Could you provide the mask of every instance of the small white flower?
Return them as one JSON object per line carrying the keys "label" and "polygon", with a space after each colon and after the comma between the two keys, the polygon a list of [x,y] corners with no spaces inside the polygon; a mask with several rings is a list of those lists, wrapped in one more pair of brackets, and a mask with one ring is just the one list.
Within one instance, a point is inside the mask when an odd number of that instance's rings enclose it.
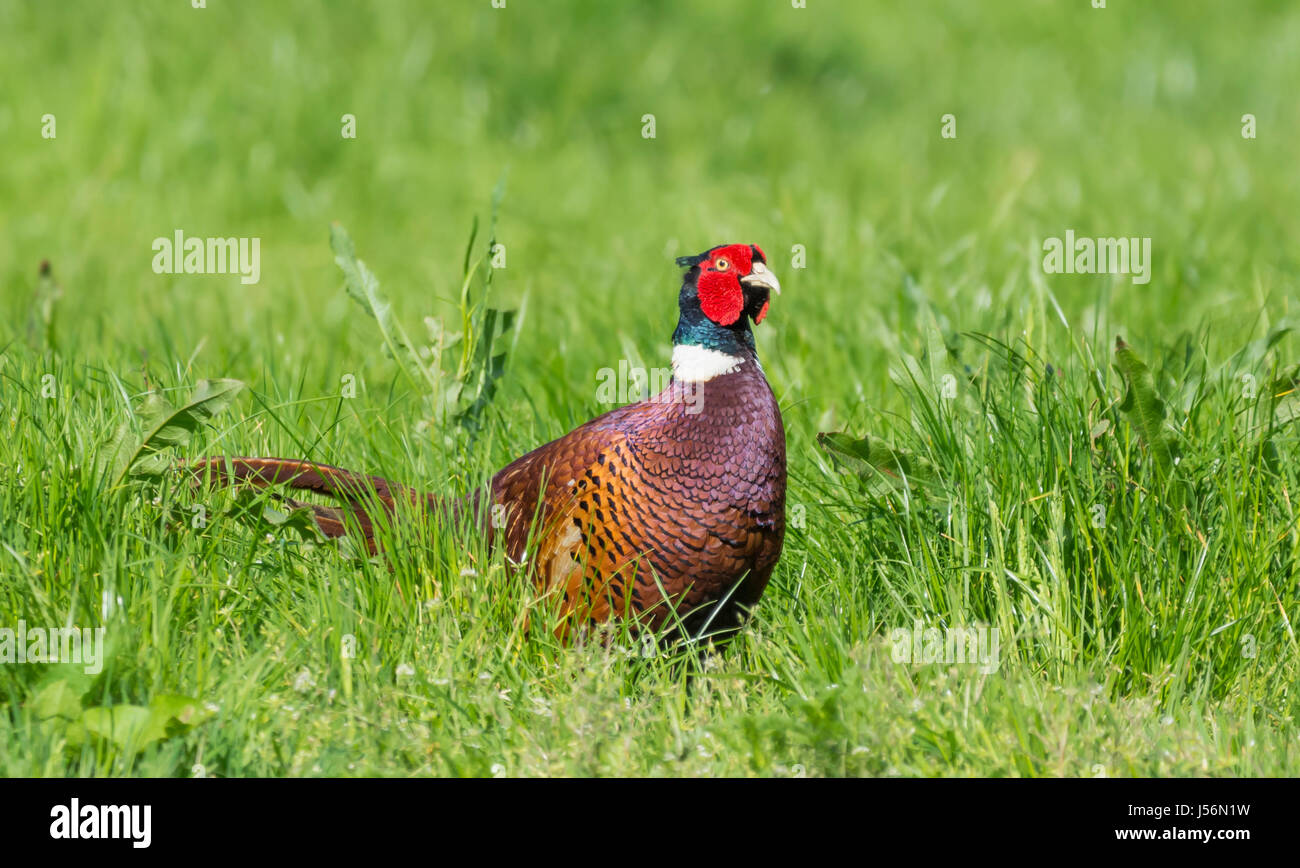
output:
{"label": "small white flower", "polygon": [[399,678],[410,677],[415,675],[415,669],[411,664],[407,663],[401,663],[396,668],[396,676]]}

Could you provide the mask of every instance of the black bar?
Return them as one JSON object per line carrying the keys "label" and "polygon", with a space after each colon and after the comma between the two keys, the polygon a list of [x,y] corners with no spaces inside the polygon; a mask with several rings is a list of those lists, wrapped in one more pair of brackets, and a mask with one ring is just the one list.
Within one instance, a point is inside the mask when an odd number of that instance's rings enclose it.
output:
{"label": "black bar", "polygon": [[[864,859],[898,846],[967,855],[997,852],[1085,853],[1136,851],[1181,855],[1193,849],[1224,856],[1261,845],[1275,848],[1291,838],[1298,785],[1292,780],[1197,779],[1193,780],[551,780],[257,780],[55,779],[0,781],[6,846],[23,845],[54,855],[62,852],[171,855],[320,854],[330,857],[385,854],[397,846],[423,848],[431,855],[481,848],[485,858],[513,851],[535,855],[604,850],[612,857],[631,845],[638,851],[677,852],[690,841],[736,855],[780,843],[860,851]],[[116,839],[54,838],[51,831],[66,832],[73,799],[85,824],[89,806],[138,806],[137,825]],[[130,832],[142,827],[144,805],[149,805],[148,847],[134,847]],[[126,817],[93,809],[96,822]],[[1154,840],[1130,840],[1129,834],[1150,835]]]}

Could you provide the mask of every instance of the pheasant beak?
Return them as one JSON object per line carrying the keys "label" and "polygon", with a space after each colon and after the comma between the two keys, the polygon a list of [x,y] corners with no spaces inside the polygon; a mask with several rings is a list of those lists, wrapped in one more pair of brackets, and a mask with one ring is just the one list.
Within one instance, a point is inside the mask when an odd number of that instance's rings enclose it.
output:
{"label": "pheasant beak", "polygon": [[774,273],[762,262],[754,262],[750,274],[741,278],[740,282],[744,285],[751,287],[764,287],[778,295],[781,291],[780,284]]}

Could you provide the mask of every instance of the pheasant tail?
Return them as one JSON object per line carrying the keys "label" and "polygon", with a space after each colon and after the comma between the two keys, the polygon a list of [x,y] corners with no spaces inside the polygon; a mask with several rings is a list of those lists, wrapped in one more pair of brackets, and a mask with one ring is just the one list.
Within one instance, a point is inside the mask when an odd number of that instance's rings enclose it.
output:
{"label": "pheasant tail", "polygon": [[405,498],[413,504],[436,508],[439,501],[432,496],[421,497],[412,489],[392,483],[381,477],[365,475],[333,466],[295,459],[218,456],[191,462],[187,466],[199,480],[218,485],[246,484],[258,487],[278,486],[329,496],[341,502],[339,506],[332,507],[291,498],[284,499],[291,508],[306,508],[311,511],[318,527],[327,537],[336,538],[346,535],[350,524],[358,530],[371,554],[378,553],[375,531],[377,513],[385,515],[385,521],[395,513],[399,499]]}

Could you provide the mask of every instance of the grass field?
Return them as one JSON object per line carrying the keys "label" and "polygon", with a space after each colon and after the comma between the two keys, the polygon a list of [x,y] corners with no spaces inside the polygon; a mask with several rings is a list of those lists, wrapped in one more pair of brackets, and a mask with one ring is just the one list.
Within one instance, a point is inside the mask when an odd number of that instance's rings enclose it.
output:
{"label": "grass field", "polygon": [[[0,775],[797,775],[1010,776],[1295,775],[1300,768],[1297,619],[1300,604],[1295,307],[1298,299],[1300,11],[1281,3],[916,2],[592,2],[318,3],[0,3],[0,323],[0,625],[105,627],[102,672],[71,664],[0,664]],[[393,567],[315,541],[246,498],[195,492],[173,479],[111,474],[115,431],[148,425],[147,392],[181,404],[203,379],[237,378],[246,389],[170,455],[298,455],[449,492],[465,491],[512,458],[601,412],[600,370],[667,364],[679,275],[671,259],[727,241],[761,244],[785,288],[756,337],[788,430],[791,529],[769,591],[748,629],[720,655],[648,649],[624,635],[571,648],[522,624],[536,596],[472,535],[422,522],[387,531]],[[345,227],[413,340],[426,344],[425,316],[460,331],[467,242],[483,259],[496,189],[502,259],[470,280],[469,301],[516,311],[496,392],[472,425],[443,412],[455,372],[429,383],[385,351],[378,325],[346,291],[329,240],[333,220]],[[1151,238],[1151,282],[1116,274],[1045,274],[1042,242],[1066,234]],[[154,273],[155,237],[257,237],[261,276]],[[993,665],[898,658],[961,627],[998,641]],[[821,432],[873,438],[864,461],[826,450]],[[908,481],[872,470],[882,454],[904,456]],[[1113,350],[1120,335],[1149,369],[1147,376]]]}

